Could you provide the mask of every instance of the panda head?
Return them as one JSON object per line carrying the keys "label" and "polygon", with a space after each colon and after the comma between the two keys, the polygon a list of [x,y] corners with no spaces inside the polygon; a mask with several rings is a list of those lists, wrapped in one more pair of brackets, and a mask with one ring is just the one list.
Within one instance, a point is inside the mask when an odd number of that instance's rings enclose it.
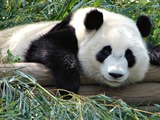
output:
{"label": "panda head", "polygon": [[[151,24],[149,18],[145,16],[139,16],[136,23],[132,20],[124,16],[101,9],[88,8],[81,10],[77,11],[73,16],[70,24],[75,27],[77,37],[79,41],[79,58],[83,71],[87,76],[97,80],[102,83],[115,87],[128,83],[132,83],[140,81],[144,78],[146,72],[147,72],[149,64],[149,58],[147,48],[143,38],[149,35],[151,30]],[[83,19],[81,23],[80,19]]]}

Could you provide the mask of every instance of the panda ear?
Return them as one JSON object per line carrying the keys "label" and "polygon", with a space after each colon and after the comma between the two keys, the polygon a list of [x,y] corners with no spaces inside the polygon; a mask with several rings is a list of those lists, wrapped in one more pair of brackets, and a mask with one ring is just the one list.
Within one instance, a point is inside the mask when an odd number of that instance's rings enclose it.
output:
{"label": "panda ear", "polygon": [[87,13],[84,23],[85,27],[89,30],[94,30],[94,29],[98,30],[101,26],[103,23],[103,14],[99,11],[96,9],[93,10],[88,13]]}
{"label": "panda ear", "polygon": [[147,37],[151,32],[152,25],[150,20],[147,16],[143,15],[141,16],[139,16],[136,23],[139,30],[142,36],[143,37]]}

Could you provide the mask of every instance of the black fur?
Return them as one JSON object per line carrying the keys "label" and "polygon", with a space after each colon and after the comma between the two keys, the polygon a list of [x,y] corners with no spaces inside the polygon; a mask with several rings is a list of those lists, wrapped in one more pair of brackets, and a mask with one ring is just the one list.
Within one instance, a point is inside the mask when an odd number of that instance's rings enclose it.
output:
{"label": "black fur", "polygon": [[157,46],[153,46],[155,45],[148,44],[148,48],[150,60],[150,63],[154,65],[160,65],[160,46],[159,45]]}
{"label": "black fur", "polygon": [[57,30],[61,30],[65,28],[65,27],[69,25],[70,20],[71,22],[72,14],[69,14],[66,18],[55,26],[51,31]]}
{"label": "black fur", "polygon": [[133,67],[136,62],[136,58],[135,57],[130,49],[127,49],[125,55],[126,58],[128,63],[128,67]]}
{"label": "black fur", "polygon": [[103,14],[96,9],[91,11],[86,15],[86,17],[84,23],[85,27],[89,30],[94,30],[94,29],[98,30],[101,26],[103,23]]}
{"label": "black fur", "polygon": [[77,56],[78,50],[78,44],[77,39],[75,34],[75,30],[73,27],[69,26],[68,25],[70,17],[68,20],[68,18],[63,21],[55,26],[52,30],[43,36],[36,40],[31,43],[30,47],[27,52],[25,56],[25,60],[29,62],[36,62],[41,63],[45,65],[53,72],[53,76],[54,76],[57,88],[64,89],[77,93],[79,88],[80,82],[79,63]]}
{"label": "black fur", "polygon": [[106,46],[104,47],[97,53],[96,58],[100,63],[104,63],[102,62],[111,54],[112,50],[111,46]]}
{"label": "black fur", "polygon": [[[110,47],[109,45],[104,47],[97,53],[96,57],[97,61],[101,62],[99,63],[103,63],[103,62],[112,52],[112,50],[111,45]],[[133,67],[136,62],[136,58],[135,57],[130,49],[127,49],[125,55],[126,59],[128,63],[128,67]]]}
{"label": "black fur", "polygon": [[136,23],[139,30],[142,36],[143,37],[147,37],[151,32],[152,25],[150,19],[148,17],[143,15],[144,16],[139,16],[137,20],[137,23]]}

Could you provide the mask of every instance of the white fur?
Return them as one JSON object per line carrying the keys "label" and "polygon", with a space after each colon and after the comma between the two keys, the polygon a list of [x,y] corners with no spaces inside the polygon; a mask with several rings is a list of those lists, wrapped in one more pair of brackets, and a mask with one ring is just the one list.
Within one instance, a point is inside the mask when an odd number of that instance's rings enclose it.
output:
{"label": "white fur", "polygon": [[[86,8],[84,9],[79,11],[75,13],[72,20],[70,24],[76,28],[76,33],[77,37],[78,37],[80,50],[79,51],[79,58],[84,74],[93,79],[95,79],[111,86],[119,86],[124,84],[127,83],[137,82],[143,80],[144,76],[148,69],[149,61],[148,50],[147,52],[146,46],[135,23],[130,19],[119,14],[114,13],[106,11],[107,10],[97,9],[103,13],[104,21],[103,25],[102,25],[98,31],[93,31],[90,33],[86,30],[84,25],[83,24],[84,20],[80,21],[80,19],[84,19],[86,14],[92,9],[95,9],[93,8]],[[102,64],[97,61],[95,57],[99,50],[100,50],[105,46],[106,46],[109,45],[112,47],[112,53]],[[125,56],[125,52],[127,49],[131,49],[133,53],[136,58],[136,63],[132,68],[128,68],[128,64],[126,59]],[[123,77],[116,79],[113,78],[108,74],[110,71],[125,75]]]}
{"label": "white fur", "polygon": [[23,56],[27,50],[31,42],[49,31],[52,27],[58,23],[56,22],[38,22],[40,23],[35,23],[27,25],[23,25],[11,28],[12,29],[7,29],[0,32],[0,52],[4,57],[6,54],[8,49],[15,55],[21,56],[23,59]]}
{"label": "white fur", "polygon": [[[85,8],[79,10],[74,13],[70,25],[76,29],[76,35],[78,39],[79,48],[79,52],[78,56],[81,63],[82,69],[84,74],[91,78],[111,86],[118,86],[122,85],[126,83],[130,83],[140,81],[144,78],[145,74],[148,70],[149,60],[148,52],[142,38],[136,25],[132,20],[119,14],[114,13],[101,9],[97,9],[103,13],[104,22],[102,26],[100,27],[98,31],[94,30],[89,32],[86,29],[83,23],[86,15],[88,12],[96,8]],[[48,32],[57,22],[43,22],[24,26],[20,26],[10,29],[5,30],[0,32],[0,48],[1,54],[5,55],[6,52],[9,48],[13,53],[13,54],[23,56],[29,45],[33,40]],[[109,45],[112,47],[112,53],[102,64],[96,60],[96,55],[103,47]],[[132,67],[128,69],[128,64],[126,59],[124,56],[127,49],[131,49],[136,59],[136,64]],[[112,72],[123,74],[123,77],[116,79],[113,78],[107,73]]]}

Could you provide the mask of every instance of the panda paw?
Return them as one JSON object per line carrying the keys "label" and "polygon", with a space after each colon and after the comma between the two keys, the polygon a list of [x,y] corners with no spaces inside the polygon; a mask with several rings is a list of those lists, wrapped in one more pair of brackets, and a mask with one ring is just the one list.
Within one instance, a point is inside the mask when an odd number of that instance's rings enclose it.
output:
{"label": "panda paw", "polygon": [[150,62],[150,63],[154,65],[159,65],[160,67],[160,45],[157,46],[151,45],[148,46],[149,50]]}

